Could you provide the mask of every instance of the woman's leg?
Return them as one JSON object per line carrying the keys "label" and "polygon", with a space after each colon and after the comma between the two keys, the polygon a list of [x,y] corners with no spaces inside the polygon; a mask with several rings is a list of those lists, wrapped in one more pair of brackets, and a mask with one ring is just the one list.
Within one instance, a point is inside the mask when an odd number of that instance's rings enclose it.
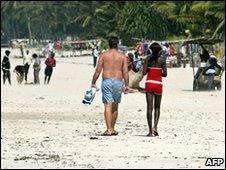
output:
{"label": "woman's leg", "polygon": [[34,84],[38,83],[37,82],[36,77],[36,70],[34,68]]}
{"label": "woman's leg", "polygon": [[45,75],[44,81],[44,85],[45,83],[46,85],[47,75]]}
{"label": "woman's leg", "polygon": [[36,75],[37,77],[36,78],[37,84],[40,84],[39,74],[40,70],[41,69],[37,70],[37,74]]}
{"label": "woman's leg", "polygon": [[156,95],[155,93],[154,98],[155,98],[154,101],[154,126],[153,131],[154,135],[158,136],[157,127],[160,115],[160,108],[162,95]]}
{"label": "woman's leg", "polygon": [[153,103],[153,93],[146,93],[146,97],[147,107],[147,118],[149,129],[149,134],[146,136],[153,136],[152,133],[152,117]]}
{"label": "woman's leg", "polygon": [[48,85],[51,77],[51,76],[50,74],[47,81],[47,83]]}

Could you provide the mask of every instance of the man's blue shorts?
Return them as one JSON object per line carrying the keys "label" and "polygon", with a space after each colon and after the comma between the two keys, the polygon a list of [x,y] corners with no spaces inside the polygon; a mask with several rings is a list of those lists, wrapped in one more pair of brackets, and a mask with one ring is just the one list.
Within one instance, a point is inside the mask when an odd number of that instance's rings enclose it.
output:
{"label": "man's blue shorts", "polygon": [[124,83],[122,80],[111,78],[103,78],[101,87],[102,93],[102,99],[103,103],[120,103],[121,101],[121,97],[123,89]]}

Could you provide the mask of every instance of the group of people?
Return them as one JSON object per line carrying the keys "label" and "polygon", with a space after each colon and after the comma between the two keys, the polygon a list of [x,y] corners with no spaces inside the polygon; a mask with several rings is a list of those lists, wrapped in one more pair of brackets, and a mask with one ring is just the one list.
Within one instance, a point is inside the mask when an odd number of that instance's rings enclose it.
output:
{"label": "group of people", "polygon": [[[41,60],[39,56],[35,53],[31,55],[30,54],[29,50],[27,50],[26,53],[23,58],[23,65],[17,65],[14,70],[15,73],[16,71],[17,76],[17,80],[20,85],[23,80],[24,77],[25,81],[25,84],[29,83],[28,82],[28,75],[30,66],[33,62],[34,78],[34,84],[40,84],[39,74],[41,69]],[[44,80],[44,84],[49,84],[50,79],[53,71],[53,67],[57,66],[56,65],[55,55],[52,51],[49,56],[45,61],[45,63],[46,67],[44,72],[45,76]],[[3,79],[3,83],[4,85],[7,78],[10,85],[11,83],[11,74],[10,72],[11,66],[9,58],[9,56],[11,52],[8,50],[5,51],[5,55],[3,58],[2,63]]]}
{"label": "group of people", "polygon": [[[214,78],[216,74],[217,76],[216,67],[219,71],[219,73],[225,69],[217,63],[217,59],[216,58],[213,54],[209,53],[207,49],[201,44],[200,46],[202,47],[202,53],[200,54],[201,62],[207,63],[206,64],[203,70],[202,69],[202,74],[207,77],[208,81],[208,88],[209,92],[210,90],[214,90]],[[195,77],[196,79],[200,76],[201,70],[199,73],[199,69]]]}
{"label": "group of people", "polygon": [[[118,133],[115,129],[115,125],[117,120],[118,114],[118,106],[121,100],[122,93],[126,94],[132,91],[129,86],[128,61],[127,56],[120,52],[118,50],[119,39],[116,37],[111,37],[109,40],[109,47],[110,49],[105,52],[101,53],[99,58],[93,78],[91,83],[91,87],[97,88],[96,82],[102,71],[102,81],[101,85],[102,97],[102,101],[104,105],[104,112],[107,130],[102,135],[107,136],[117,135]],[[162,49],[161,45],[157,43],[153,43],[149,48],[151,55],[145,60],[143,74],[146,75],[147,73],[147,79],[145,85],[146,98],[147,108],[147,118],[149,129],[147,136],[158,136],[159,134],[157,128],[158,123],[160,115],[160,108],[162,93],[162,77],[167,77],[167,72],[166,61],[164,57],[162,57]],[[152,127],[152,112],[154,108],[154,124]]]}

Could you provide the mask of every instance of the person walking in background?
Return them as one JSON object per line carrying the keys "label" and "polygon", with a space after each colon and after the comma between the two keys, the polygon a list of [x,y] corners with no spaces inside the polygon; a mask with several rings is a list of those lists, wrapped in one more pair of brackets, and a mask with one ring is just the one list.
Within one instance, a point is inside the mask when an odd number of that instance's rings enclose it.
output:
{"label": "person walking in background", "polygon": [[23,62],[25,70],[25,83],[27,83],[27,77],[29,70],[29,68],[32,62],[32,57],[29,53],[29,50],[27,50],[25,55],[23,59]]}
{"label": "person walking in background", "polygon": [[44,85],[45,83],[46,85],[46,80],[48,85],[53,71],[53,67],[57,66],[56,65],[56,61],[54,57],[55,57],[55,54],[52,52],[48,58],[47,58],[45,62],[46,66],[44,74],[45,73]]}
{"label": "person walking in background", "polygon": [[5,51],[5,56],[3,57],[2,64],[3,78],[3,83],[4,85],[7,78],[9,83],[11,86],[11,81],[10,66],[11,68],[9,59],[10,51],[8,50]]}
{"label": "person walking in background", "polygon": [[92,53],[93,57],[93,65],[95,69],[96,66],[97,59],[99,56],[98,46],[94,46],[96,47],[94,48]]}
{"label": "person walking in background", "polygon": [[38,55],[34,53],[32,56],[34,59],[33,70],[34,68],[34,84],[40,84],[39,73],[41,69],[41,61]]}

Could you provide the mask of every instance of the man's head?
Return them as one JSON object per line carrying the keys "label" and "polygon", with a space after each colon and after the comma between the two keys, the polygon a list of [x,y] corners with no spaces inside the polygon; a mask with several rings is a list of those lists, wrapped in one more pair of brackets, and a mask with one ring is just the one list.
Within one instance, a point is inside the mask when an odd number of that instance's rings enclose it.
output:
{"label": "man's head", "polygon": [[112,48],[118,48],[119,40],[117,37],[110,37],[109,42],[109,47]]}
{"label": "man's head", "polygon": [[37,58],[38,56],[35,52],[32,56],[33,58]]}
{"label": "man's head", "polygon": [[53,52],[51,52],[51,56],[52,58],[55,57],[55,53]]}
{"label": "man's head", "polygon": [[5,53],[8,57],[10,53],[10,51],[8,50],[6,50]]}

